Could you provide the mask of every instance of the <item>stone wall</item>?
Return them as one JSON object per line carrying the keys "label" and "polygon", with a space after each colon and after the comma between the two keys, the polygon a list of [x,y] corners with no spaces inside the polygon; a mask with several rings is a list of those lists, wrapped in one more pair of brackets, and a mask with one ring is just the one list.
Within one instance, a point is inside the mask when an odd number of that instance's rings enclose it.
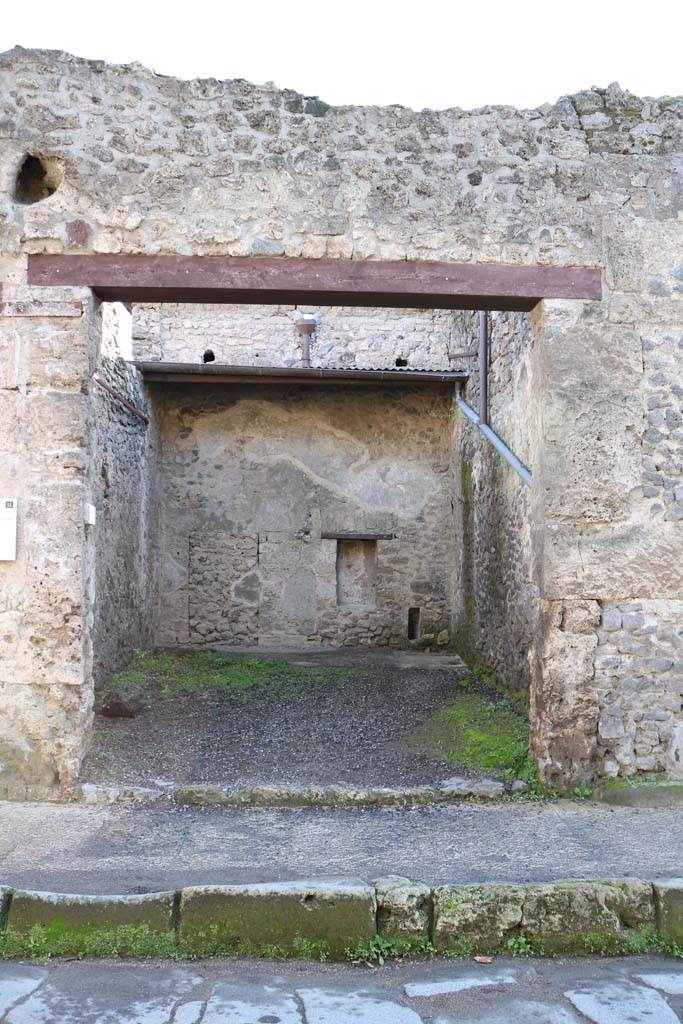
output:
{"label": "stone wall", "polygon": [[[89,479],[90,500],[96,506],[97,522],[93,531],[95,542],[93,577],[92,639],[94,680],[97,685],[130,660],[135,649],[150,644],[154,634],[158,594],[158,537],[159,523],[157,434],[153,411],[139,374],[123,357],[130,348],[130,315],[115,304],[106,304],[102,306],[103,318],[102,345],[90,394],[89,426]],[[147,423],[137,417],[109,392],[97,384],[96,380],[104,381],[148,418]]]}
{"label": "stone wall", "polygon": [[57,295],[49,301],[6,301],[0,308],[0,495],[18,499],[17,561],[0,561],[0,798],[50,795],[61,780],[76,774],[92,715],[91,653],[85,616],[86,571],[83,474],[87,459],[86,429],[87,397],[82,386],[89,376],[90,326],[95,313],[87,296]]}
{"label": "stone wall", "polygon": [[[5,720],[10,722],[5,760],[42,785],[72,775],[88,732],[90,541],[80,521],[85,477],[85,411],[90,367],[85,355],[95,314],[81,291],[27,288],[26,257],[31,252],[178,253],[465,261],[598,266],[604,269],[601,302],[543,301],[533,313],[529,400],[534,480],[528,506],[534,585],[540,589],[540,624],[531,674],[534,751],[544,777],[566,788],[574,779],[613,769],[599,733],[603,702],[594,664],[599,629],[586,632],[593,608],[656,601],[665,620],[676,614],[681,593],[682,533],[679,516],[681,358],[680,168],[682,100],[638,98],[616,86],[587,90],[529,111],[507,107],[415,112],[398,107],[333,108],[316,99],[240,81],[176,81],[137,67],[111,67],[62,54],[18,49],[0,57],[0,270],[6,303],[85,301],[83,324],[68,315],[63,330],[45,306],[23,338],[32,359],[51,345],[46,390],[4,387],[10,417],[3,420],[6,486],[27,502],[18,563],[0,567],[12,665]],[[41,159],[45,177],[31,190],[21,176],[27,155]],[[13,340],[3,354],[3,371],[13,379],[16,348]],[[670,642],[655,635],[653,656],[667,660]],[[47,514],[50,493],[60,514]]]}
{"label": "stone wall", "polygon": [[636,771],[667,771],[680,775],[683,762],[683,725],[680,714],[683,673],[680,651],[683,646],[683,601],[645,601],[604,604],[601,609],[594,661],[594,685],[600,701],[599,738],[604,754],[603,768],[607,775],[632,774]]}
{"label": "stone wall", "polygon": [[[162,572],[158,640],[162,643],[248,643],[402,644],[407,640],[408,608],[420,607],[420,638],[424,644],[447,644],[456,574],[452,459],[452,399],[447,390],[268,386],[155,388],[161,442]],[[386,533],[393,538],[349,544],[322,537],[323,533]]]}
{"label": "stone wall", "polygon": [[[349,307],[202,305],[169,304],[164,306],[143,304],[133,307],[134,357],[141,359],[158,359],[170,362],[200,362],[206,349],[213,351],[217,362],[235,365],[296,365],[301,363],[301,343],[293,323],[303,315],[315,316],[317,327],[310,346],[311,363],[322,366],[357,366],[395,368],[397,359],[409,368],[452,369],[465,367],[468,361],[461,356],[460,315],[441,310],[370,309]],[[476,338],[471,338],[469,347],[476,343]]]}
{"label": "stone wall", "polygon": [[[540,602],[539,569],[533,541],[531,491],[469,420],[460,413],[454,458],[456,463],[457,499],[461,507],[462,531],[459,546],[459,611],[456,627],[456,639],[463,656],[482,663],[510,688],[529,694],[540,629]],[[528,468],[533,468],[539,445],[533,363],[533,334],[529,315],[496,313],[489,316],[489,424]],[[473,360],[465,399],[477,412],[479,404],[479,378],[477,362]],[[462,343],[479,335],[477,314],[461,314]]]}

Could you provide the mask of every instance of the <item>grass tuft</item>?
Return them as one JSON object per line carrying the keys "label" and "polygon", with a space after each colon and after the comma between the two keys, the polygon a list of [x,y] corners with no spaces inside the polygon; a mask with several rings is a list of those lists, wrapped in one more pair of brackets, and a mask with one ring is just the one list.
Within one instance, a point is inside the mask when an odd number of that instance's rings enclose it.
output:
{"label": "grass tuft", "polygon": [[270,691],[277,695],[327,683],[343,683],[353,676],[364,675],[362,670],[340,667],[322,667],[252,656],[214,651],[144,649],[138,651],[129,665],[110,679],[102,689],[102,693],[121,686],[137,688],[142,694],[164,699],[196,695],[210,695],[238,701],[248,699],[256,691]]}
{"label": "grass tuft", "polygon": [[47,962],[51,957],[68,956],[96,958],[114,958],[126,956],[142,959],[152,958],[179,959],[174,931],[157,932],[145,924],[92,926],[88,925],[73,926],[61,921],[53,921],[48,925],[34,924],[26,934],[9,929],[0,935],[0,959],[30,958]]}

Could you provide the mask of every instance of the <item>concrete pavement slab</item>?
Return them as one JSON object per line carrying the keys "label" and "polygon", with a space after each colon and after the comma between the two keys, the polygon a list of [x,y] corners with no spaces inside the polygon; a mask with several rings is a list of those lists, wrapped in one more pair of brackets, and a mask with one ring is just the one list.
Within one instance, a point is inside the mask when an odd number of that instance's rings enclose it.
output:
{"label": "concrete pavement slab", "polygon": [[679,972],[661,972],[645,974],[640,974],[636,976],[639,980],[670,995],[683,996],[683,970]]}
{"label": "concrete pavement slab", "polygon": [[509,969],[504,971],[496,970],[467,974],[460,973],[458,976],[439,980],[427,980],[410,982],[405,986],[404,991],[409,998],[429,998],[433,996],[459,992],[469,988],[488,987],[516,983],[515,971]]}
{"label": "concrete pavement slab", "polygon": [[305,1011],[306,1024],[385,1024],[421,1024],[421,1019],[413,1010],[394,1001],[379,997],[370,990],[350,991],[315,988],[297,990]]}
{"label": "concrete pavement slab", "polygon": [[251,978],[241,982],[218,982],[214,987],[202,1019],[202,1024],[252,1024],[257,1021],[261,1024],[303,1024],[303,1018],[297,1001],[294,995],[282,990],[275,978],[268,984],[255,984]]}
{"label": "concrete pavement slab", "polygon": [[45,969],[29,965],[9,963],[0,963],[0,1017],[19,1001],[25,998],[41,985],[49,974]]}
{"label": "concrete pavement slab", "polygon": [[596,1024],[624,1024],[625,1020],[632,1024],[679,1024],[679,1018],[658,992],[627,983],[613,984],[603,985],[590,985],[580,989],[566,992],[565,996],[583,1015]]}
{"label": "concrete pavement slab", "polygon": [[125,970],[113,973],[110,965],[93,963],[88,965],[87,972],[53,969],[42,987],[14,1006],[5,1018],[6,1024],[169,1024],[174,1009],[179,999],[201,983],[201,977],[194,972],[178,966],[163,966],[152,972],[142,966],[128,964]]}

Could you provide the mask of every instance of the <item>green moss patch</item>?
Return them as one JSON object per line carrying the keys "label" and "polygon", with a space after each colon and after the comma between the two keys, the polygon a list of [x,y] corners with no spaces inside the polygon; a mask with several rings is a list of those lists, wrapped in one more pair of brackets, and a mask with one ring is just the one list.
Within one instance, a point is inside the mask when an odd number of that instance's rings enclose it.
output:
{"label": "green moss patch", "polygon": [[342,684],[352,676],[364,675],[362,670],[339,667],[322,667],[252,656],[211,651],[145,649],[138,651],[126,669],[116,674],[103,688],[103,692],[120,687],[131,687],[163,699],[195,695],[214,695],[235,700],[246,699],[258,691],[269,691],[280,694],[318,685],[331,684]]}
{"label": "green moss patch", "polygon": [[452,702],[439,710],[421,727],[408,737],[408,743],[453,765],[477,771],[515,777],[523,772],[528,765],[529,741],[528,718],[522,707],[509,698],[490,691],[476,680],[472,680],[455,697]]}
{"label": "green moss patch", "polygon": [[55,919],[49,925],[35,924],[25,934],[9,929],[0,935],[0,959],[31,958],[43,960],[65,955],[96,958],[113,958],[124,956],[140,958],[179,958],[175,932],[171,930],[160,932],[144,924],[92,926],[88,925],[76,926]]}

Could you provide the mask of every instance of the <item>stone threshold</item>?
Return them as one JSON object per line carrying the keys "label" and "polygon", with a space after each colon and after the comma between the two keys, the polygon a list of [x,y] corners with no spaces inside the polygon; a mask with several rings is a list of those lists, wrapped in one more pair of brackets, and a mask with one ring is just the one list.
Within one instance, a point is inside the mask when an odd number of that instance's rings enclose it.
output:
{"label": "stone threshold", "polygon": [[427,805],[464,800],[494,801],[525,793],[530,787],[520,779],[508,784],[491,778],[475,779],[452,777],[437,784],[408,787],[365,787],[340,784],[308,785],[304,786],[268,784],[239,787],[208,783],[189,783],[157,782],[153,786],[78,784],[69,794],[72,801],[93,805],[107,805],[122,804],[143,805],[166,802],[189,806],[267,807],[349,807]]}
{"label": "stone threshold", "polygon": [[394,955],[485,956],[498,953],[545,955],[598,953],[620,955],[683,947],[683,880],[578,880],[523,884],[493,883],[434,886],[394,875],[368,882],[359,878],[299,880],[238,885],[192,886],[180,890],[136,895],[78,895],[0,887],[0,956],[8,957],[67,955],[162,957],[190,957],[232,954],[319,959],[363,959],[363,953],[381,938]]}

